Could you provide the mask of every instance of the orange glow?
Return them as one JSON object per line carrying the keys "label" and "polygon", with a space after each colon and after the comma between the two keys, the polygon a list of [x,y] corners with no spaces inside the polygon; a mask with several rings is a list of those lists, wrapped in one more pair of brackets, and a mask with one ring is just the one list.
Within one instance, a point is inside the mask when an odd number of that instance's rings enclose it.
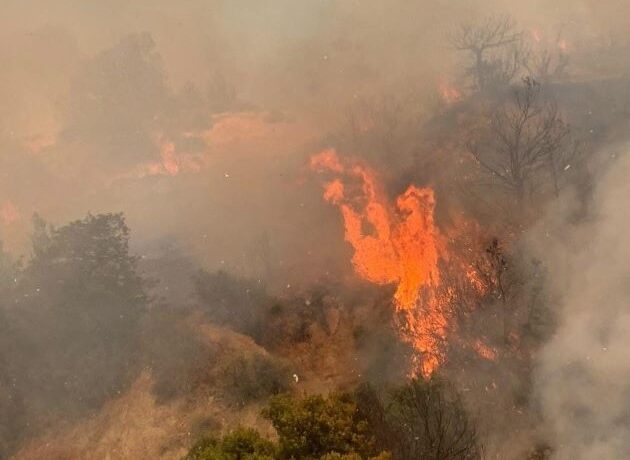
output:
{"label": "orange glow", "polygon": [[174,143],[161,134],[156,141],[159,145],[160,153],[160,161],[140,165],[134,173],[121,176],[122,177],[141,177],[161,175],[175,176],[183,172],[199,172],[203,167],[207,161],[203,155],[195,153],[185,152],[178,152]]}
{"label": "orange glow", "polygon": [[153,139],[156,148],[159,152],[159,157],[154,160],[137,164],[130,170],[122,172],[109,179],[109,183],[124,179],[140,179],[153,176],[178,176],[185,174],[198,173],[229,157],[242,156],[245,162],[247,156],[268,152],[274,155],[289,155],[312,138],[314,133],[309,123],[298,121],[282,115],[268,112],[242,111],[244,112],[230,112],[214,115],[208,121],[209,128],[198,130],[184,130],[180,132],[155,132]]}
{"label": "orange glow", "polygon": [[298,121],[280,114],[276,114],[268,112],[244,111],[240,112],[230,112],[214,115],[209,128],[202,131],[188,133],[190,137],[201,139],[210,151],[216,153],[233,155],[237,153],[258,153],[269,152],[275,155],[284,152],[292,152],[295,147],[301,145],[313,136],[312,128],[303,121]]}
{"label": "orange glow", "polygon": [[473,344],[473,348],[478,355],[483,358],[490,361],[495,361],[497,358],[497,354],[496,350],[490,347],[480,340],[476,340]]}
{"label": "orange glow", "polygon": [[560,39],[558,43],[558,47],[562,52],[566,52],[568,49],[568,44],[566,40],[562,39]]}
{"label": "orange glow", "polygon": [[466,278],[468,282],[480,296],[487,291],[487,287],[485,282],[481,279],[477,270],[472,268],[473,267],[468,266],[465,273]]}
{"label": "orange glow", "polygon": [[536,43],[540,43],[542,40],[542,34],[540,30],[538,29],[533,29],[532,28],[531,33],[533,39]]}
{"label": "orange glow", "polygon": [[169,141],[163,141],[161,151],[162,161],[162,165],[166,173],[171,175],[175,175],[179,172],[180,168],[179,162],[175,154],[175,147],[173,143]]}
{"label": "orange glow", "polygon": [[33,154],[39,154],[51,147],[55,145],[57,141],[57,133],[45,133],[47,134],[36,135],[32,135],[25,139],[25,145],[28,151]]}
{"label": "orange glow", "polygon": [[458,102],[461,98],[461,92],[455,87],[445,82],[440,82],[438,86],[439,93],[443,101],[448,105]]}
{"label": "orange glow", "polygon": [[441,344],[446,335],[447,322],[444,303],[439,300],[436,290],[440,282],[438,263],[443,249],[442,239],[434,221],[435,199],[433,189],[411,186],[396,199],[395,205],[389,204],[379,187],[374,172],[361,164],[348,164],[341,161],[334,150],[329,149],[311,157],[311,168],[317,171],[332,173],[338,177],[324,185],[324,199],[339,207],[344,221],[346,241],[354,248],[352,263],[358,275],[367,280],[377,284],[395,284],[394,305],[398,315],[399,330],[403,340],[411,344],[417,353],[417,363],[411,375],[423,374],[426,378],[438,367],[443,357]]}
{"label": "orange glow", "polygon": [[15,206],[11,201],[7,200],[0,207],[0,219],[4,225],[8,225],[14,222],[19,219],[20,215],[18,210]]}

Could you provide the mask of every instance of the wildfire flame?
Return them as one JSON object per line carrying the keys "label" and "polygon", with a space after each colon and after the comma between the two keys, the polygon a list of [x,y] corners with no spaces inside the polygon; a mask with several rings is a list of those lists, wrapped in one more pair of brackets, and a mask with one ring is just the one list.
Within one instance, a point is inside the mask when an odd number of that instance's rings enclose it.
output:
{"label": "wildfire flame", "polygon": [[438,86],[438,90],[441,97],[445,104],[450,105],[455,103],[461,100],[462,95],[460,91],[455,87],[445,81],[441,81]]}
{"label": "wildfire flame", "polygon": [[540,43],[542,40],[542,32],[538,29],[535,28],[531,30],[531,34],[533,39],[536,43]]}
{"label": "wildfire flame", "polygon": [[567,52],[568,50],[568,42],[564,39],[560,39],[558,42],[558,48],[563,52]]}
{"label": "wildfire flame", "polygon": [[491,361],[495,361],[497,358],[497,351],[493,348],[484,343],[482,340],[477,340],[472,343],[472,347],[479,356],[487,360]]}
{"label": "wildfire flame", "polygon": [[352,263],[357,273],[366,280],[379,284],[395,284],[394,305],[398,314],[399,328],[403,340],[411,344],[417,352],[417,362],[412,371],[413,376],[419,373],[428,378],[442,361],[441,341],[446,337],[447,320],[443,305],[436,292],[441,279],[438,264],[444,250],[443,240],[434,221],[435,196],[432,189],[411,186],[397,198],[394,205],[389,203],[379,188],[374,172],[359,163],[347,164],[341,161],[333,149],[327,149],[311,158],[311,168],[317,171],[331,173],[336,177],[324,185],[324,199],[340,208],[344,221],[346,241],[354,248]]}
{"label": "wildfire flame", "polygon": [[20,215],[18,210],[14,204],[11,201],[7,200],[0,207],[0,220],[4,225],[8,225],[14,222],[19,219]]}
{"label": "wildfire flame", "polygon": [[168,141],[163,141],[161,147],[161,151],[162,161],[161,165],[166,173],[170,175],[175,175],[179,172],[180,168],[180,162],[176,155],[175,146],[172,142]]}

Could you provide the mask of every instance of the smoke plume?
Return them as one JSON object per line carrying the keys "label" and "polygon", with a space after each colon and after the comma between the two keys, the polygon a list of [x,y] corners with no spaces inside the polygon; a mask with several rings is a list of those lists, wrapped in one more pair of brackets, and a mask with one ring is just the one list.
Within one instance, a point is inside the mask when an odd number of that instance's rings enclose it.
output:
{"label": "smoke plume", "polygon": [[627,207],[630,185],[627,179],[630,169],[630,156],[625,155],[610,163],[608,169],[598,180],[587,220],[577,225],[571,223],[576,210],[554,210],[537,234],[537,244],[544,247],[551,266],[551,273],[560,307],[557,332],[541,353],[537,379],[537,389],[543,414],[551,429],[552,441],[557,448],[556,459],[583,459],[604,458],[613,460],[629,458],[630,450],[627,440],[630,435],[630,364],[627,358],[630,333],[630,293],[628,289],[630,246],[627,236],[627,229],[630,223]]}

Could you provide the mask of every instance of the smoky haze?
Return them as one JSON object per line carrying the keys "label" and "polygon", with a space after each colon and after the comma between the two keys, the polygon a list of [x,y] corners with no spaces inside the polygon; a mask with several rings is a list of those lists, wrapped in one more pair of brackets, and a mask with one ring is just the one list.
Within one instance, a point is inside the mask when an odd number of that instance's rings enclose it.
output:
{"label": "smoky haze", "polygon": [[[580,40],[597,42],[623,29],[623,15],[615,14],[615,5],[584,2],[560,4],[501,2],[399,2],[395,8],[376,2],[273,2],[255,5],[251,2],[116,2],[88,5],[64,0],[53,7],[44,3],[7,1],[3,6],[3,103],[2,114],[3,172],[2,195],[15,209],[3,231],[4,244],[24,252],[31,213],[38,212],[54,222],[62,222],[88,211],[125,210],[137,240],[175,233],[209,264],[235,258],[242,241],[255,239],[259,230],[282,236],[274,244],[291,241],[293,226],[273,215],[299,215],[302,199],[290,200],[301,188],[287,194],[284,188],[299,180],[300,154],[311,153],[326,132],[338,129],[353,101],[395,93],[401,86],[413,94],[419,107],[429,107],[440,81],[455,81],[453,68],[459,56],[451,52],[445,36],[462,19],[509,13],[527,26],[543,28],[562,27],[570,34],[580,33]],[[174,142],[176,155],[189,156],[196,166],[180,165],[181,177],[164,172],[143,178],[151,164],[161,163],[160,140]],[[228,120],[223,132],[213,133],[218,113],[254,112],[249,119]],[[210,255],[204,239],[218,239],[226,253]]]}
{"label": "smoky haze", "polygon": [[[628,360],[623,356],[626,352],[629,322],[628,314],[627,261],[629,248],[625,233],[628,223],[627,209],[629,158],[623,146],[605,155],[620,156],[602,175],[596,189],[588,222],[577,225],[570,222],[574,209],[554,209],[534,239],[536,245],[545,247],[560,304],[559,324],[556,334],[542,350],[537,375],[537,388],[543,413],[558,443],[557,459],[626,458],[629,453],[626,441],[628,434]],[[568,196],[564,203],[572,203]]]}
{"label": "smoky haze", "polygon": [[[630,361],[625,357],[630,246],[623,236],[628,223],[630,157],[625,153],[630,125],[630,7],[625,0],[431,0],[272,0],[110,0],[105,2],[2,0],[0,20],[0,246],[37,281],[15,290],[22,297],[35,296],[43,279],[56,289],[56,274],[28,265],[37,258],[37,226],[41,219],[58,228],[87,215],[122,212],[130,229],[130,246],[142,275],[150,280],[147,311],[160,313],[141,318],[143,346],[163,376],[182,371],[181,381],[167,383],[154,404],[182,396],[169,385],[189,388],[196,380],[177,367],[188,352],[196,364],[208,359],[186,335],[191,331],[221,348],[286,359],[293,366],[287,376],[314,392],[350,387],[364,376],[378,382],[405,378],[398,359],[409,351],[389,328],[392,285],[376,288],[358,277],[352,265],[353,248],[344,240],[343,216],[322,198],[322,179],[309,169],[309,157],[327,147],[371,167],[390,202],[411,184],[435,189],[437,223],[450,243],[469,231],[471,267],[489,266],[489,284],[501,291],[469,304],[489,304],[473,327],[488,344],[485,362],[461,365],[454,357],[444,366],[478,423],[489,458],[517,459],[628,458]],[[472,153],[472,139],[491,125],[491,115],[523,81],[519,72],[494,94],[475,87],[472,56],[454,45],[458,26],[509,17],[532,52],[546,47],[539,63],[570,56],[555,80],[544,81],[542,93],[572,136],[581,161],[557,160],[561,178],[538,195],[535,189],[547,179],[534,178],[519,199],[539,203],[513,205],[508,196],[514,183],[487,186],[500,174],[484,177],[480,165],[493,144],[488,142]],[[85,429],[98,431],[103,400],[116,418],[118,404],[156,415],[150,426],[164,414],[131,404],[147,404],[151,377],[131,375],[122,390],[111,390],[86,413],[94,417]],[[35,430],[25,421],[18,441],[5,448],[0,438],[0,454],[22,452],[24,460],[37,457],[56,435],[48,418]],[[532,313],[514,314],[512,335],[501,315],[527,310],[541,290],[550,300],[552,331],[530,339]],[[257,417],[259,406],[239,408],[232,420],[224,406],[214,415],[224,431],[244,421],[264,430]],[[503,292],[502,273],[516,267],[525,278],[545,266],[545,289],[530,280],[511,280],[515,294]],[[203,316],[204,303],[237,311],[238,320]],[[47,399],[63,398],[52,392],[15,413],[48,413]],[[63,433],[63,448],[89,436],[80,423]],[[57,335],[38,326],[30,333],[45,340],[72,341],[66,330]],[[194,439],[181,440],[164,458],[181,458]],[[62,407],[70,424],[87,415],[79,409]],[[33,388],[45,387],[45,371],[33,371]],[[19,341],[0,351],[21,356]],[[277,343],[285,331],[299,346]],[[465,342],[465,327],[457,324],[454,335]],[[0,437],[13,426],[0,417]],[[183,404],[167,406],[174,421]],[[213,382],[221,379],[209,371],[203,377]],[[213,363],[225,358],[213,348]],[[144,371],[152,366],[124,362]],[[109,458],[106,448],[93,458]],[[229,328],[229,341],[217,327]],[[201,419],[201,405],[190,413]],[[498,171],[510,177],[510,166]],[[460,225],[467,218],[476,225]]]}

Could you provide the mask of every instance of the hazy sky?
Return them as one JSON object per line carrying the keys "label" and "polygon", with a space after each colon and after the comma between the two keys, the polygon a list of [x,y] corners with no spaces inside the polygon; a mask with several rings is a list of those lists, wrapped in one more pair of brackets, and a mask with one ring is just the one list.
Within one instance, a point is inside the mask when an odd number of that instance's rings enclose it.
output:
{"label": "hazy sky", "polygon": [[[398,1],[392,2],[348,0],[188,1],[152,0],[89,2],[76,0],[42,1],[4,0],[0,20],[0,176],[0,237],[16,250],[24,251],[32,212],[39,212],[57,224],[90,212],[126,211],[137,240],[171,236],[187,241],[219,240],[222,254],[202,259],[216,264],[260,234],[270,230],[281,242],[292,241],[297,226],[317,226],[312,232],[322,234],[320,214],[327,211],[303,176],[303,158],[317,148],[327,132],[338,129],[351,102],[364,97],[376,97],[405,89],[430,104],[439,82],[455,80],[454,65],[460,58],[448,45],[446,35],[462,20],[496,14],[512,14],[524,30],[539,29],[551,36],[560,28],[568,35],[599,39],[627,25],[622,2],[568,1]],[[292,221],[310,201],[307,214],[314,218]],[[232,117],[217,117],[220,112],[232,113]],[[177,175],[167,165],[178,164]],[[233,98],[220,101],[229,92]]]}

